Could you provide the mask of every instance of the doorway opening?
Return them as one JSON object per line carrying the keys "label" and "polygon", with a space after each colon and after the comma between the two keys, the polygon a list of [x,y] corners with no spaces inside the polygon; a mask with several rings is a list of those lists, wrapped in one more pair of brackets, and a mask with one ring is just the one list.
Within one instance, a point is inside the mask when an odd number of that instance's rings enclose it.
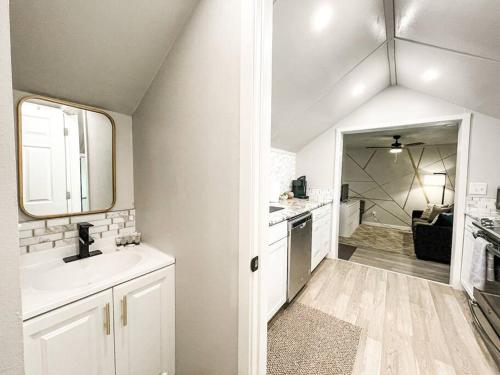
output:
{"label": "doorway opening", "polygon": [[449,283],[453,232],[458,126],[455,121],[434,126],[409,126],[368,132],[345,134],[343,139],[341,193],[338,242],[340,259],[443,283]]}

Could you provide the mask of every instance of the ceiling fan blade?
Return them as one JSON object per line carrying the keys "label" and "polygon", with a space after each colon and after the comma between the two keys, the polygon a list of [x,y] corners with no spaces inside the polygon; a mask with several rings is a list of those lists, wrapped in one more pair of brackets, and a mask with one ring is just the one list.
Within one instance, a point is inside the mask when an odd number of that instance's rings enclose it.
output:
{"label": "ceiling fan blade", "polygon": [[364,148],[369,149],[391,149],[391,147],[380,147],[372,146],[368,146]]}
{"label": "ceiling fan blade", "polygon": [[416,143],[411,143],[403,145],[406,147],[412,147],[424,145],[426,144],[423,142],[414,142]]}

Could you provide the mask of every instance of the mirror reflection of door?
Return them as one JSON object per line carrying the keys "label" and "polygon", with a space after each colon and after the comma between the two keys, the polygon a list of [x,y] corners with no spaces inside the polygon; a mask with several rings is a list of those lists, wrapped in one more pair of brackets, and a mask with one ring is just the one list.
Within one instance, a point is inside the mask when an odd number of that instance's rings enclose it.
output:
{"label": "mirror reflection of door", "polygon": [[22,192],[23,196],[22,207],[27,214],[39,217],[99,211],[110,209],[114,201],[114,153],[113,148],[114,126],[109,117],[102,113],[72,106],[67,103],[41,99],[34,97],[20,103],[20,119],[22,146]]}
{"label": "mirror reflection of door", "polygon": [[22,147],[23,159],[23,183],[24,206],[31,213],[35,215],[43,215],[47,212],[62,213],[67,211],[66,186],[66,168],[64,122],[63,114],[59,109],[30,103],[23,103],[23,143]]}

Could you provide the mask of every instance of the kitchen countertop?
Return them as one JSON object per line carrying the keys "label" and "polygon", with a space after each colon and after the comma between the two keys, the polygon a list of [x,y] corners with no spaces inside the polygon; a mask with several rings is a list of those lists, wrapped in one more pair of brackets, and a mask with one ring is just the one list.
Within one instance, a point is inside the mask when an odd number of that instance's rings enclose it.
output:
{"label": "kitchen countertop", "polygon": [[269,226],[271,226],[287,220],[293,217],[301,214],[305,212],[313,210],[326,205],[331,204],[333,200],[319,201],[308,200],[304,199],[299,199],[295,198],[293,199],[283,200],[278,203],[270,203],[269,206],[279,207],[283,207],[284,209],[269,214]]}
{"label": "kitchen countertop", "polygon": [[144,275],[175,263],[175,259],[151,246],[144,243],[118,248],[111,242],[97,239],[91,250],[100,249],[104,254],[64,264],[62,257],[75,254],[75,249],[71,247],[64,247],[38,253],[26,254],[21,257],[21,283],[23,320],[26,320],[115,286],[122,283]]}
{"label": "kitchen countertop", "polygon": [[465,214],[474,220],[478,221],[482,218],[499,219],[500,221],[500,211],[496,211],[492,212],[491,211],[485,212],[479,212],[481,211],[475,212],[467,211]]}

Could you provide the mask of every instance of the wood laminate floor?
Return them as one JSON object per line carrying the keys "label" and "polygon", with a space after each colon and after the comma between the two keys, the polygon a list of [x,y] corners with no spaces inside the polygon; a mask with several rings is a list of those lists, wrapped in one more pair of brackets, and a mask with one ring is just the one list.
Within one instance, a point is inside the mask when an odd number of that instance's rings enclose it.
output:
{"label": "wood laminate floor", "polygon": [[374,249],[357,248],[349,259],[349,261],[356,263],[401,273],[447,284],[449,283],[450,265],[417,259],[406,255]]}
{"label": "wood laminate floor", "polygon": [[499,374],[498,370],[474,330],[464,294],[445,285],[422,279],[340,260],[326,259],[319,265],[312,278],[297,300],[304,304],[318,309],[362,328],[361,339],[357,354],[353,375],[375,375],[379,374],[422,375],[460,375],[464,374],[481,375]]}

